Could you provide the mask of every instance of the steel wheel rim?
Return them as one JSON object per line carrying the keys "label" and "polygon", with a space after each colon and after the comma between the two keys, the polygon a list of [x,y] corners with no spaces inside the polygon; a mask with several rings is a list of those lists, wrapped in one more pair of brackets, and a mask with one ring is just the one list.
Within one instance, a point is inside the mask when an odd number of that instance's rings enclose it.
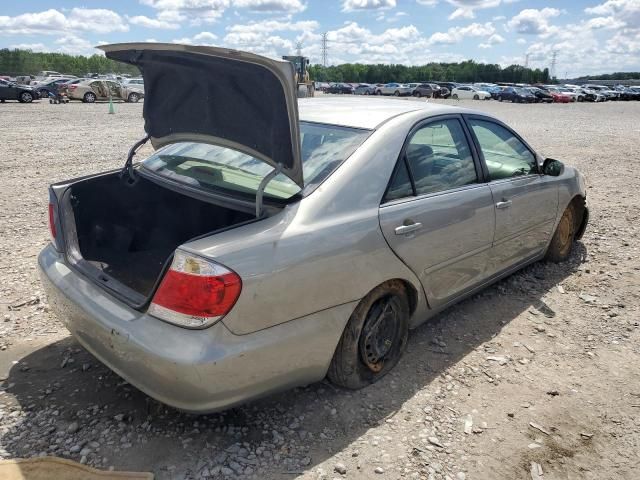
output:
{"label": "steel wheel rim", "polygon": [[571,244],[572,237],[573,223],[573,218],[571,213],[568,210],[562,217],[558,226],[558,234],[559,248],[560,252],[564,255],[567,251]]}
{"label": "steel wheel rim", "polygon": [[401,310],[394,296],[389,296],[379,300],[371,307],[364,324],[360,337],[359,344],[359,348],[362,360],[369,370],[374,373],[378,373],[383,369],[388,356],[397,342],[401,314]]}

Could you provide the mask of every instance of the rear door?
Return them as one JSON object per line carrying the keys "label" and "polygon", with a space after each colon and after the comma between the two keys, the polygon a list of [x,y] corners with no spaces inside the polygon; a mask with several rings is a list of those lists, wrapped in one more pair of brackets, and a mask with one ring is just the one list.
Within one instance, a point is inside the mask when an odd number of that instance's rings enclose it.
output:
{"label": "rear door", "polygon": [[478,116],[466,116],[467,123],[474,137],[483,162],[488,174],[489,184],[494,202],[496,225],[491,258],[491,269],[496,273],[509,268],[542,252],[551,236],[558,208],[558,186],[553,177],[541,175],[536,155],[522,139],[505,125],[491,118]]}
{"label": "rear door", "polygon": [[486,268],[494,232],[494,207],[490,189],[483,181],[479,163],[472,153],[468,132],[459,115],[450,115],[427,120],[415,127],[409,134],[379,211],[380,222],[383,234],[396,255],[406,263],[420,279],[432,307],[443,306],[481,282],[486,276]]}
{"label": "rear door", "polygon": [[9,85],[9,83],[4,80],[0,79],[0,99],[6,100],[8,99],[12,99],[16,98],[11,94],[11,88]]}

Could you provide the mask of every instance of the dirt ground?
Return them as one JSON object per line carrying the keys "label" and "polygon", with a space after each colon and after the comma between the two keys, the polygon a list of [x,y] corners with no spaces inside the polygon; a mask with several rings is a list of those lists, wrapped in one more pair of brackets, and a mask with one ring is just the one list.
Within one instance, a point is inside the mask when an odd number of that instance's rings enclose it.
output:
{"label": "dirt ground", "polygon": [[531,479],[531,462],[541,465],[544,479],[640,479],[640,254],[639,250],[640,192],[640,102],[611,102],[602,104],[528,105],[468,101],[459,103],[495,114],[519,131],[540,152],[579,168],[587,176],[591,223],[569,262],[561,265],[537,263],[454,307],[411,333],[407,352],[393,372],[377,384],[356,392],[344,391],[324,382],[280,394],[217,415],[191,416],[156,403],[102,366],[75,342],[49,310],[38,279],[35,256],[47,242],[47,185],[51,182],[122,166],[129,146],[143,134],[142,104],[117,104],[117,113],[109,116],[107,104],[52,105],[45,103],[0,105],[0,152],[2,176],[0,205],[0,458],[58,455],[103,468],[152,470],[157,478],[356,479]]}

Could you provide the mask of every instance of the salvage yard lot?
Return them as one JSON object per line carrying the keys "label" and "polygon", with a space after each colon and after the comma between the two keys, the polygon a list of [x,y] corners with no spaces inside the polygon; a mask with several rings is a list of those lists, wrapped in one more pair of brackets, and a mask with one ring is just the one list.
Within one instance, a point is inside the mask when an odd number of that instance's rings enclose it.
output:
{"label": "salvage yard lot", "polygon": [[[396,368],[379,383],[357,392],[340,390],[325,382],[287,392],[219,414],[200,416],[184,414],[151,400],[97,362],[69,336],[60,322],[52,315],[42,293],[36,267],[36,255],[47,242],[47,184],[60,180],[120,167],[130,146],[143,135],[142,104],[117,104],[117,113],[109,116],[107,104],[52,105],[45,103],[0,105],[2,173],[0,213],[0,458],[59,455],[103,468],[150,470],[159,478],[339,478],[528,479],[532,461],[541,465],[545,479],[640,479],[640,225],[640,152],[640,103],[612,102],[601,104],[506,104],[493,101],[462,101],[458,104],[495,114],[522,134],[537,151],[579,168],[587,178],[591,223],[568,264],[535,264],[438,316],[411,333],[407,352]],[[137,156],[151,152],[147,146]]]}

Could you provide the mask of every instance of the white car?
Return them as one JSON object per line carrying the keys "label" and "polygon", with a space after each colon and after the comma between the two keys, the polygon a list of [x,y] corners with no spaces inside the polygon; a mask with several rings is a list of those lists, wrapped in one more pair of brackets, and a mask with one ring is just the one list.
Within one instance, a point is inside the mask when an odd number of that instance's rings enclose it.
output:
{"label": "white car", "polygon": [[463,85],[453,89],[451,96],[454,99],[467,99],[482,100],[491,99],[491,95],[489,92],[485,91],[473,86],[467,85]]}
{"label": "white car", "polygon": [[406,96],[411,95],[413,90],[408,85],[393,82],[377,87],[374,94],[379,95],[383,95]]}

